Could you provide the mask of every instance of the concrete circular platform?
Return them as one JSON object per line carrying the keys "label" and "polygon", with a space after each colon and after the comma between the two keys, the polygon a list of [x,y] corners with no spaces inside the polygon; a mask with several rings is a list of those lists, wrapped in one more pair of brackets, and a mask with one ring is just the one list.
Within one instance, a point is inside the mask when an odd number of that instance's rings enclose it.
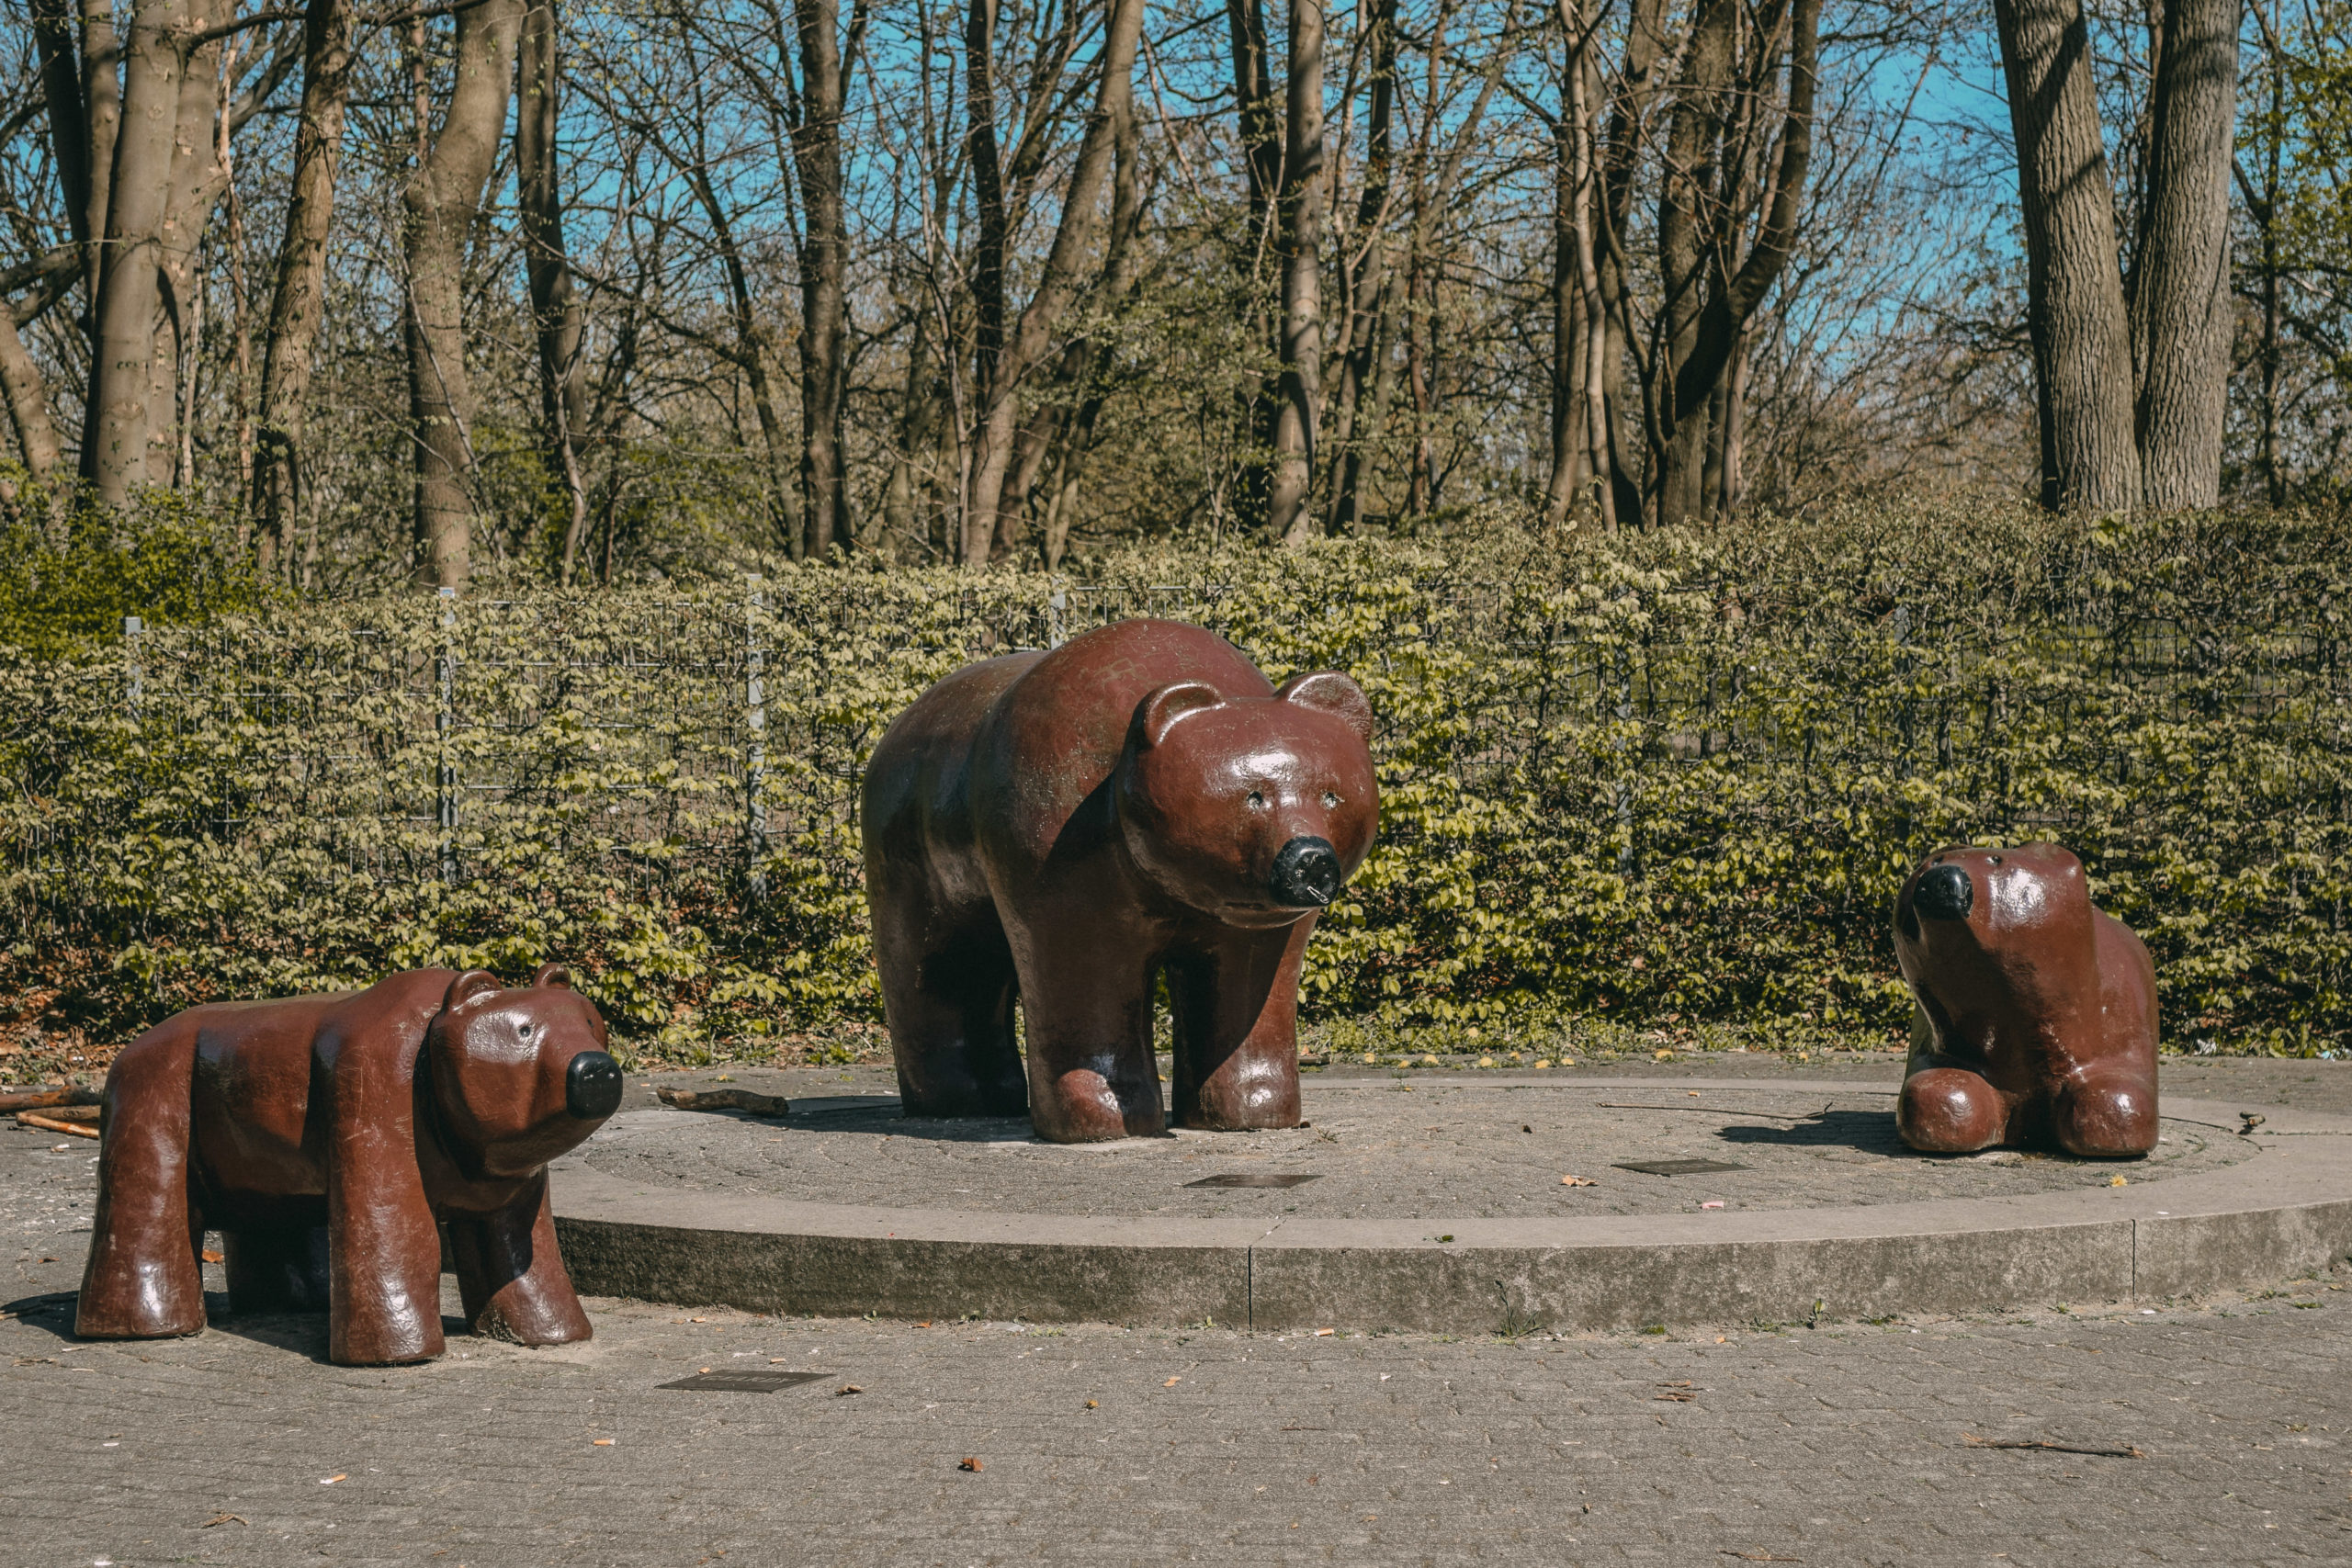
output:
{"label": "concrete circular platform", "polygon": [[1036,1143],[1023,1122],[910,1121],[888,1096],[799,1099],[783,1121],[661,1109],[626,1110],[557,1169],[554,1196],[566,1259],[582,1290],[788,1312],[1234,1325],[1268,1328],[1561,1329],[1997,1309],[2014,1305],[2177,1297],[2272,1281],[2352,1258],[2352,1117],[2166,1098],[2162,1143],[2145,1160],[2109,1162],[2003,1152],[1951,1158],[1912,1154],[1894,1134],[1891,1089],[1826,1080],[1479,1077],[1464,1079],[1309,1079],[1306,1128],[1068,1146]]}

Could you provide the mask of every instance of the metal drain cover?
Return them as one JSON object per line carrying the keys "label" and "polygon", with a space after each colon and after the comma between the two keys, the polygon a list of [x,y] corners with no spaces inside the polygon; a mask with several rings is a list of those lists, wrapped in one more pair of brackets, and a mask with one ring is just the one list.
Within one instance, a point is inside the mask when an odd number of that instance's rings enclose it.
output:
{"label": "metal drain cover", "polygon": [[835,1375],[830,1372],[729,1371],[700,1373],[659,1385],[662,1389],[708,1392],[770,1393],[798,1384],[824,1380]]}
{"label": "metal drain cover", "polygon": [[1288,1189],[1319,1179],[1316,1174],[1286,1173],[1227,1173],[1205,1178],[1183,1184],[1187,1188],[1261,1189]]}
{"label": "metal drain cover", "polygon": [[1619,1162],[1613,1168],[1633,1172],[1669,1177],[1735,1171],[1749,1168],[1742,1165],[1702,1158],[1679,1158],[1651,1161]]}

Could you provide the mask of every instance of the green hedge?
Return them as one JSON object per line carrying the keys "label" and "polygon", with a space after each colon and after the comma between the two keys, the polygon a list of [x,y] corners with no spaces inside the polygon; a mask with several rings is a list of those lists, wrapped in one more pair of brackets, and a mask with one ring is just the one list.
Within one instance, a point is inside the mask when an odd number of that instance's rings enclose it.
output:
{"label": "green hedge", "polygon": [[[2352,701],[2342,657],[2350,537],[2342,523],[2282,515],[2079,524],[1988,508],[1871,512],[1614,539],[1487,529],[1459,539],[1130,554],[1080,580],[798,565],[694,592],[470,597],[446,608],[428,596],[265,605],[98,649],[0,663],[6,991],[107,1039],[194,1000],[352,984],[395,966],[568,960],[637,1047],[692,1050],[878,1020],[858,863],[856,775],[882,728],[924,685],[969,659],[1136,613],[1193,618],[1229,636],[1276,679],[1308,667],[1348,669],[1374,700],[1384,797],[1381,843],[1310,950],[1309,1016],[1392,1029],[1517,1028],[1565,1018],[1731,1021],[1887,1035],[1908,1015],[1884,927],[1906,868],[1938,843],[2056,838],[2084,853],[2106,907],[2141,931],[2157,957],[2167,1042],[2308,1052],[2345,1042],[2346,778]],[[765,852],[758,852],[751,782],[758,740]],[[764,704],[756,738],[747,698],[756,649]]]}

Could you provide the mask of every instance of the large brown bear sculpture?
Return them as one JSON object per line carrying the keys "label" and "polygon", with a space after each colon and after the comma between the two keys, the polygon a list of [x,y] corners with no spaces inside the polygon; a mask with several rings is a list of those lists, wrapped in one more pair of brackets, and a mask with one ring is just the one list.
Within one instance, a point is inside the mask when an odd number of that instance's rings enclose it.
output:
{"label": "large brown bear sculpture", "polygon": [[395,975],[363,991],[189,1009],[125,1047],[108,1074],[104,1100],[98,1203],[75,1328],[85,1337],[148,1337],[195,1334],[206,1324],[198,1248],[207,1226],[222,1231],[232,1310],[327,1310],[330,1359],[344,1365],[417,1361],[441,1354],[441,1227],[446,1226],[467,1317],[478,1331],[532,1345],[583,1340],[592,1333],[557,1250],[545,1166],[588,1136],[618,1105],[623,1082],[599,1015],[559,965],[544,965],[527,988],[505,989],[487,972],[430,969]]}
{"label": "large brown bear sculpture", "polygon": [[1895,942],[1900,966],[1917,998],[1912,1047],[1897,1111],[1899,1131],[1912,1147],[1930,1153],[1967,1152],[1996,1145],[2055,1145],[2078,1156],[2144,1155],[2157,1142],[2157,1010],[2153,966],[2145,947],[2128,928],[2091,905],[2080,860],[2059,845],[2038,843],[2007,850],[1953,847],[1935,852],[1906,882],[1896,902]]}
{"label": "large brown bear sculpture", "polygon": [[[933,685],[889,728],[866,771],[863,800],[867,881],[883,995],[908,1115],[1029,1115],[1040,1138],[1074,1143],[1158,1134],[1167,1125],[1152,1043],[1154,976],[1164,971],[1174,1016],[1173,1110],[1179,1125],[1212,1129],[1286,1128],[1300,1119],[1294,1027],[1301,958],[1317,917],[1369,851],[1378,824],[1370,705],[1353,681],[1331,671],[1299,675],[1276,691],[1240,652],[1210,632],[1181,623],[1139,619],[1091,631],[1048,653],[1023,652],[968,666]],[[1026,1032],[1026,1080],[1012,1033],[1016,994]]]}

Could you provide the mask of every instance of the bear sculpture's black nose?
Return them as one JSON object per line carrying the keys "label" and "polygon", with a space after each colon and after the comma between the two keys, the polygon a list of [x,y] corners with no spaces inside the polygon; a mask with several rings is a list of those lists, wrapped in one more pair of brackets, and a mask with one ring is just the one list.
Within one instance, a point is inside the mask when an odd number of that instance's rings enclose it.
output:
{"label": "bear sculpture's black nose", "polygon": [[1276,857],[1271,880],[1271,891],[1277,904],[1286,908],[1324,908],[1331,902],[1343,880],[1340,861],[1330,842],[1319,837],[1300,837],[1289,840]]}
{"label": "bear sculpture's black nose", "polygon": [[576,1119],[600,1121],[611,1115],[620,1103],[623,1093],[623,1075],[613,1056],[602,1051],[585,1051],[573,1057],[565,1073],[566,1111]]}
{"label": "bear sculpture's black nose", "polygon": [[1921,874],[1913,894],[1913,909],[1919,918],[1950,920],[1965,919],[1973,906],[1973,882],[1967,871],[1958,865],[1945,864],[1932,867]]}

